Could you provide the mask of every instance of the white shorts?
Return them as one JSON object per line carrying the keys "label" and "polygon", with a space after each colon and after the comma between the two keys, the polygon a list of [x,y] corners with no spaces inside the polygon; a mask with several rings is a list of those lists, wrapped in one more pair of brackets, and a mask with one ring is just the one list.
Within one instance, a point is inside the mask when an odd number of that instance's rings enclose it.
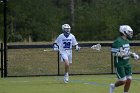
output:
{"label": "white shorts", "polygon": [[63,51],[60,51],[61,61],[61,62],[65,62],[63,61],[66,60],[70,63],[72,63],[72,50],[67,50]]}
{"label": "white shorts", "polygon": [[127,81],[125,80],[130,79],[131,81],[132,77],[133,76],[126,76],[123,78],[119,79],[119,81]]}

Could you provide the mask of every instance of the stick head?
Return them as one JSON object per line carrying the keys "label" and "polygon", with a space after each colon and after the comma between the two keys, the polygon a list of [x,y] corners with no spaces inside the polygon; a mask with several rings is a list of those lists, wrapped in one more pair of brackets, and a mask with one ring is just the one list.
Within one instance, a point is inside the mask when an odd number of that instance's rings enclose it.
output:
{"label": "stick head", "polygon": [[99,44],[95,44],[97,45],[94,45],[90,48],[100,51],[101,49],[101,45]]}

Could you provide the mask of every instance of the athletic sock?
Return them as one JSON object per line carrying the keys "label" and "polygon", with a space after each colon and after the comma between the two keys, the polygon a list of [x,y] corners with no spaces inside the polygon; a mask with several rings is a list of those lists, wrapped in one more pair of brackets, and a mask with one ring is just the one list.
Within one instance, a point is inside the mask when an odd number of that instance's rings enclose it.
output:
{"label": "athletic sock", "polygon": [[115,84],[112,84],[112,87],[115,88]]}
{"label": "athletic sock", "polygon": [[68,71],[67,73],[64,74],[68,76]]}

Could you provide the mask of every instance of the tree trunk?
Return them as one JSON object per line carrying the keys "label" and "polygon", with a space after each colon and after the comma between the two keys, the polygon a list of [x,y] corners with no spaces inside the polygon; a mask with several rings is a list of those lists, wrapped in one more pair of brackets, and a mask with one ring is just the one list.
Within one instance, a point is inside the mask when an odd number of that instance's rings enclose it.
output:
{"label": "tree trunk", "polygon": [[74,0],[70,0],[70,4],[71,14],[71,26],[74,30],[74,20],[75,22],[74,13]]}

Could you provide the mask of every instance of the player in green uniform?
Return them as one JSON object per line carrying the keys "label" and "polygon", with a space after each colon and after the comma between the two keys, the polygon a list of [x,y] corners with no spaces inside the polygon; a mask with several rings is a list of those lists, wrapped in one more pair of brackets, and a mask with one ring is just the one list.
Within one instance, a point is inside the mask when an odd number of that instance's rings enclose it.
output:
{"label": "player in green uniform", "polygon": [[112,47],[111,51],[114,57],[114,63],[116,74],[118,78],[118,81],[114,83],[116,84],[110,84],[110,93],[113,93],[115,88],[120,86],[123,85],[124,85],[124,92],[122,93],[128,93],[130,87],[132,76],[131,67],[129,62],[129,58],[132,57],[136,60],[140,59],[139,58],[139,56],[137,54],[130,51],[130,46],[128,38],[129,39],[133,37],[133,31],[130,26],[126,25],[121,25],[119,30],[121,35],[122,36],[120,36],[116,39],[112,45]]}

